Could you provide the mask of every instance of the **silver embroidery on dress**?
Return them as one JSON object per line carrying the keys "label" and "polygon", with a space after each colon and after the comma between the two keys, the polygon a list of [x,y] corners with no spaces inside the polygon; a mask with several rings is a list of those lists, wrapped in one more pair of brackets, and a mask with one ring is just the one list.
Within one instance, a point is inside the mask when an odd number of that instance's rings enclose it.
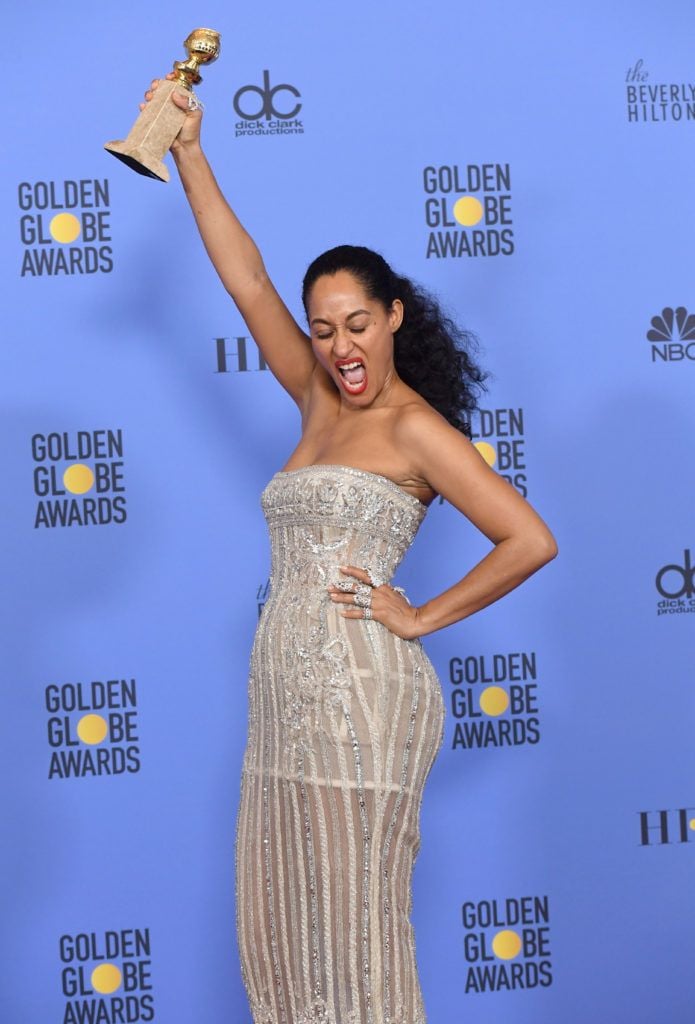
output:
{"label": "silver embroidery on dress", "polygon": [[445,711],[441,685],[419,640],[404,641],[375,620],[344,619],[326,589],[343,578],[339,565],[371,566],[381,580],[390,581],[425,516],[427,507],[385,477],[346,466],[313,466],[276,474],[263,491],[261,502],[271,538],[272,564],[269,595],[261,614],[251,655],[248,688],[248,728],[236,829],[236,916],[241,969],[254,1024],[426,1024],[410,918],[412,869],[420,846],[419,817],[424,785],[442,744]]}

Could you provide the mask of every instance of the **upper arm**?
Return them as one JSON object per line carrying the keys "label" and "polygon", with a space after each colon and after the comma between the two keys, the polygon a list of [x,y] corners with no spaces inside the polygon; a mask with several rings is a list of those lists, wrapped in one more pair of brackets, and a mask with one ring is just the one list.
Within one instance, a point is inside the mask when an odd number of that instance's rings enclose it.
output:
{"label": "upper arm", "polygon": [[246,287],[234,300],[265,360],[272,373],[300,407],[304,403],[316,363],[309,336],[301,328],[288,309],[267,274],[263,273]]}
{"label": "upper arm", "polygon": [[417,406],[401,418],[399,443],[408,450],[416,471],[429,485],[462,513],[494,544],[513,536],[521,536],[543,547],[556,548],[554,537],[541,517],[514,487],[489,466],[474,444],[433,409]]}

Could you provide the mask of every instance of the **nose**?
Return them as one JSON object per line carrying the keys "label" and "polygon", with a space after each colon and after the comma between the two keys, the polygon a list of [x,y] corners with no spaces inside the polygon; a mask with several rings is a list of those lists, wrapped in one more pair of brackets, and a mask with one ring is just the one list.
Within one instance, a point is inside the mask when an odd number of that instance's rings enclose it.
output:
{"label": "nose", "polygon": [[345,358],[352,352],[354,345],[353,339],[347,329],[340,326],[336,328],[333,341],[333,351],[336,358]]}

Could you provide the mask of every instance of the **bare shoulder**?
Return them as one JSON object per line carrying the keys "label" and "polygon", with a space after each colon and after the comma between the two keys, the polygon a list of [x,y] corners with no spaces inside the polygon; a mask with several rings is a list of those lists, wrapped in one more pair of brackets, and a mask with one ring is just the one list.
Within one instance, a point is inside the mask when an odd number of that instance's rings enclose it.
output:
{"label": "bare shoulder", "polygon": [[404,404],[399,411],[396,427],[397,444],[402,451],[406,452],[413,472],[428,484],[431,489],[459,507],[463,493],[479,487],[494,486],[499,479],[497,475],[488,465],[472,441],[429,404],[418,396],[418,400]]}
{"label": "bare shoulder", "polygon": [[422,464],[418,467],[423,470],[430,459],[433,449],[442,444],[456,444],[460,438],[469,443],[467,438],[457,430],[436,410],[429,403],[418,396],[399,407],[394,426],[394,434],[399,447],[408,452],[413,460]]}
{"label": "bare shoulder", "polygon": [[403,440],[413,434],[417,435],[421,430],[436,430],[440,424],[447,428],[449,425],[442,415],[427,402],[418,395],[398,406],[398,415],[396,421],[396,427]]}

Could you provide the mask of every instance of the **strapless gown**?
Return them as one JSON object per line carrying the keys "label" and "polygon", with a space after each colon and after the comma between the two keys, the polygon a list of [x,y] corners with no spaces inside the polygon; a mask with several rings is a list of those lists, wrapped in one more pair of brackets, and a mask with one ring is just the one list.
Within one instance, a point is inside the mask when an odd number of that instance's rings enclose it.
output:
{"label": "strapless gown", "polygon": [[271,537],[272,555],[269,596],[260,617],[252,650],[248,688],[248,729],[236,830],[236,923],[242,977],[255,1024],[426,1024],[410,913],[412,870],[420,844],[419,815],[426,778],[442,745],[445,709],[441,684],[419,640],[404,641],[377,621],[343,618],[326,589],[340,578],[339,565],[368,566],[389,582],[426,514],[426,506],[384,476],[347,467],[322,465],[276,473],[262,493],[261,503]]}

